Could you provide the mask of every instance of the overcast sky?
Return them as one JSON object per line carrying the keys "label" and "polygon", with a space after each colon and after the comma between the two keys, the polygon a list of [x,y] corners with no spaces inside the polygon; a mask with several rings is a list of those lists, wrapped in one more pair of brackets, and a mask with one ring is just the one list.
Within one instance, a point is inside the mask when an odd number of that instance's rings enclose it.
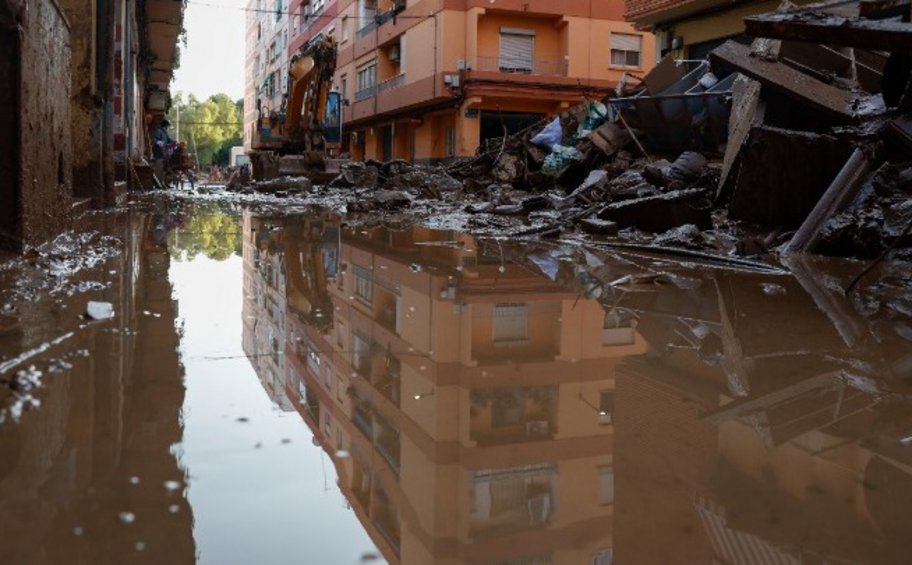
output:
{"label": "overcast sky", "polygon": [[244,85],[245,13],[241,8],[245,8],[246,0],[189,0],[185,13],[185,27],[187,31],[187,47],[181,46],[181,64],[170,87],[173,93],[181,91],[187,94],[192,93],[201,99],[220,92],[229,95],[233,101],[243,97]]}

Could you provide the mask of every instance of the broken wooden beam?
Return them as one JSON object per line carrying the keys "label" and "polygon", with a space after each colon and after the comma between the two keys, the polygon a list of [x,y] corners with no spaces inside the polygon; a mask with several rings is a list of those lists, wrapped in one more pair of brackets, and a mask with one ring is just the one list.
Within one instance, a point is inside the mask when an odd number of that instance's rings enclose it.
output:
{"label": "broken wooden beam", "polygon": [[783,13],[775,12],[745,17],[746,34],[755,37],[764,37],[832,45],[880,50],[894,52],[899,51],[912,52],[912,27],[906,23],[889,20],[871,20],[848,18],[833,15],[822,11],[801,9]]}
{"label": "broken wooden beam", "polygon": [[872,162],[861,148],[857,148],[851,156],[792,238],[785,250],[787,254],[812,252],[814,246],[819,239],[821,231],[826,222],[841,210],[857,193],[868,174],[872,169]]}
{"label": "broken wooden beam", "polygon": [[800,101],[808,106],[818,109],[838,119],[849,121],[855,118],[863,97],[853,93],[822,82],[777,61],[770,61],[751,55],[751,48],[732,41],[728,41],[710,53],[710,59],[716,63],[733,67],[743,74],[758,81],[764,86]]}
{"label": "broken wooden beam", "polygon": [[712,225],[710,207],[706,192],[701,189],[684,189],[651,196],[611,203],[604,207],[598,214],[599,219],[616,222],[621,228],[632,227],[655,233],[660,233],[684,224],[693,224],[702,229],[710,229]]}

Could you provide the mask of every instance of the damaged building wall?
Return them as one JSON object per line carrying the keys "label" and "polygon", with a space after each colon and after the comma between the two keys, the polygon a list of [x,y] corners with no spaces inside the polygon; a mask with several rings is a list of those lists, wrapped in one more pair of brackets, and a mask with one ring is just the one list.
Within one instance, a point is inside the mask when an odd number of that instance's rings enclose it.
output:
{"label": "damaged building wall", "polygon": [[60,4],[66,15],[71,27],[71,38],[70,45],[72,53],[71,77],[71,131],[78,142],[73,145],[73,189],[75,197],[100,199],[102,183],[102,114],[99,94],[101,86],[96,67],[97,55],[96,2],[85,2],[81,0],[60,0]]}
{"label": "damaged building wall", "polygon": [[11,172],[12,182],[5,182],[3,202],[5,211],[0,219],[4,236],[1,243],[10,248],[19,249],[40,244],[68,227],[72,202],[72,152],[70,132],[70,54],[68,46],[71,34],[66,19],[53,0],[28,0],[13,17],[15,22],[2,32],[5,60],[1,66],[7,87],[3,102],[12,104],[3,111],[3,126],[10,126],[2,150],[10,152],[2,164],[3,173]]}
{"label": "damaged building wall", "polygon": [[[759,2],[740,1],[730,2],[713,1],[709,2],[688,2],[684,0],[673,0],[661,2],[654,0],[626,0],[626,18],[639,28],[654,30],[656,41],[656,52],[662,55],[670,53],[676,58],[688,59],[703,58],[713,48],[728,39],[745,36],[744,17],[775,10],[781,5],[781,0],[770,0]],[[794,4],[800,5],[808,3],[812,0],[795,0]]]}

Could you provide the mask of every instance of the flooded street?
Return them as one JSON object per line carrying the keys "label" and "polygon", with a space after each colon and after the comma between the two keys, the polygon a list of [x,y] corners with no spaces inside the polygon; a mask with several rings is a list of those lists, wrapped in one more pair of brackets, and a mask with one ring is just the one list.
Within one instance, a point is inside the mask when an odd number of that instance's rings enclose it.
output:
{"label": "flooded street", "polygon": [[[638,563],[907,563],[912,535],[912,300],[908,270],[890,273],[846,296],[842,290],[864,264],[793,260],[782,268],[737,269],[549,241],[523,243],[400,224],[389,225],[313,210],[292,214],[213,199],[173,200],[159,197],[92,218],[86,235],[66,235],[22,260],[0,262],[0,563],[360,563],[532,565]],[[113,319],[92,321],[83,316],[88,300],[111,303]]]}

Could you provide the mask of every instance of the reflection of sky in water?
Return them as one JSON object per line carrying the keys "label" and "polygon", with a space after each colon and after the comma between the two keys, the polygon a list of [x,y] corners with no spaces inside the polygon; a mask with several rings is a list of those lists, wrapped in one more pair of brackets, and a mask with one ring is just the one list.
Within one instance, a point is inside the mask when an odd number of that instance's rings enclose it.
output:
{"label": "reflection of sky in water", "polygon": [[[242,349],[242,259],[235,255],[220,263],[200,255],[190,262],[172,262],[170,275],[179,309],[179,326],[183,325],[182,357],[186,370],[182,463],[191,477],[188,496],[195,517],[194,538],[201,563],[303,563],[336,564],[357,563],[364,552],[374,552],[372,543],[337,488],[334,467],[321,449],[311,444],[311,433],[296,412],[282,413],[272,404]],[[232,357],[212,361],[203,357]]]}

